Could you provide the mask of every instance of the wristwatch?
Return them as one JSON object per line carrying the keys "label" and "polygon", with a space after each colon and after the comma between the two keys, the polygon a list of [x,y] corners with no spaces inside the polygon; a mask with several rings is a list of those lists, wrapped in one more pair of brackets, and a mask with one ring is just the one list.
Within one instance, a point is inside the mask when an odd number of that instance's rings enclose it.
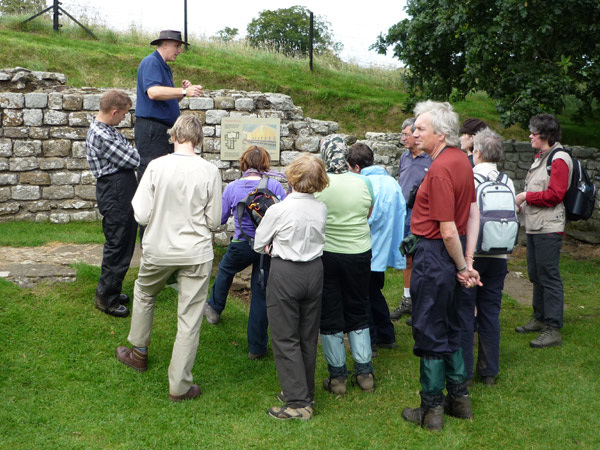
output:
{"label": "wristwatch", "polygon": [[186,89],[184,88],[182,88],[182,93],[183,97],[186,97]]}

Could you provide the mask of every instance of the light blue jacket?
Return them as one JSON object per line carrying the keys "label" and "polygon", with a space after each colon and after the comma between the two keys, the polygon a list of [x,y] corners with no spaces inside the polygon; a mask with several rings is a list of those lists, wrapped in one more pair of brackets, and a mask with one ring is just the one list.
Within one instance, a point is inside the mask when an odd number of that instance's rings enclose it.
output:
{"label": "light blue jacket", "polygon": [[372,212],[368,222],[370,226],[372,249],[371,272],[384,272],[388,266],[397,269],[406,269],[406,259],[399,251],[400,244],[403,238],[404,222],[406,211],[405,200],[401,188],[394,178],[392,178],[384,168],[380,166],[372,165],[361,170],[361,174],[367,176],[371,182],[375,199]]}

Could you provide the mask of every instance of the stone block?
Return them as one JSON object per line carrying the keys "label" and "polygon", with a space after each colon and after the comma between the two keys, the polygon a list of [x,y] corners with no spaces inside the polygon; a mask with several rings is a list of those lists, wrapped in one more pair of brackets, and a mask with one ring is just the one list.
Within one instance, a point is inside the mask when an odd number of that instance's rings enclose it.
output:
{"label": "stone block", "polygon": [[[127,113],[124,117],[122,121],[115,127],[119,128],[128,128],[132,127],[132,117],[131,113]],[[90,123],[91,121],[91,115],[90,117]]]}
{"label": "stone block", "polygon": [[280,155],[279,165],[286,166],[289,164],[301,154],[301,152],[295,151],[282,151]]}
{"label": "stone block", "polygon": [[63,109],[65,110],[72,111],[81,110],[83,105],[83,96],[80,94],[65,94],[63,97]]}
{"label": "stone block", "polygon": [[66,168],[70,170],[84,170],[89,168],[89,166],[86,159],[84,158],[67,158],[66,161]]}
{"label": "stone block", "polygon": [[84,185],[95,185],[96,182],[96,178],[95,178],[90,170],[85,170],[81,172],[81,184]]}
{"label": "stone block", "polygon": [[63,169],[66,164],[64,158],[54,157],[48,158],[38,158],[39,167],[43,170],[52,170]]}
{"label": "stone block", "polygon": [[15,186],[11,187],[11,195],[13,200],[36,200],[40,198],[40,186],[20,185]]}
{"label": "stone block", "polygon": [[48,105],[48,94],[44,93],[33,92],[25,94],[25,108],[46,108]]}
{"label": "stone block", "polygon": [[231,111],[230,113],[230,117],[245,117],[256,118],[259,116],[255,113],[251,113],[244,111]]}
{"label": "stone block", "polygon": [[293,150],[294,148],[294,139],[289,137],[285,137],[280,139],[280,150]]}
{"label": "stone block", "polygon": [[38,127],[42,125],[43,119],[43,115],[42,110],[38,109],[28,109],[23,111],[23,121],[24,125]]}
{"label": "stone block", "polygon": [[235,101],[233,97],[224,96],[214,97],[214,108],[217,109],[234,109],[235,107]]}
{"label": "stone block", "polygon": [[18,182],[18,176],[17,174],[9,173],[0,173],[0,186],[13,185],[17,184]]}
{"label": "stone block", "polygon": [[90,124],[95,114],[91,112],[81,111],[75,111],[77,112],[72,112],[68,114],[68,122],[69,126],[74,127],[89,127]]}
{"label": "stone block", "polygon": [[10,139],[4,138],[0,138],[0,157],[8,157],[12,156],[12,140]]}
{"label": "stone block", "polygon": [[278,94],[268,93],[264,95],[271,104],[273,109],[276,109],[280,111],[289,111],[293,109],[294,105],[290,96],[283,94]]}
{"label": "stone block", "polygon": [[71,219],[76,222],[93,222],[97,220],[97,215],[95,211],[78,211],[80,212],[75,212],[71,214]]}
{"label": "stone block", "polygon": [[223,171],[221,171],[222,179],[224,181],[232,181],[236,180],[240,178],[241,174],[240,170],[231,168]]}
{"label": "stone block", "polygon": [[42,187],[42,196],[44,199],[57,200],[71,198],[73,198],[74,190],[73,186],[51,186],[47,187]]}
{"label": "stone block", "polygon": [[276,118],[283,119],[285,118],[285,114],[283,111],[273,110],[262,110],[258,111],[258,117],[261,118]]}
{"label": "stone block", "polygon": [[231,162],[227,161],[223,161],[217,156],[219,155],[208,155],[204,158],[214,165],[219,169],[229,169],[231,166]]}
{"label": "stone block", "polygon": [[50,93],[48,97],[48,108],[55,110],[59,110],[62,109],[62,94],[58,93]]}
{"label": "stone block", "polygon": [[294,121],[287,125],[292,129],[297,131],[299,130],[308,128],[309,125],[307,121]]}
{"label": "stone block", "polygon": [[4,133],[4,137],[8,138],[12,138],[23,139],[29,137],[29,128],[25,127],[7,127],[3,129]]}
{"label": "stone block", "polygon": [[302,136],[295,140],[295,148],[300,151],[316,152],[319,151],[319,144],[322,137],[316,136]]}
{"label": "stone block", "polygon": [[280,137],[285,137],[289,136],[290,133],[289,130],[288,126],[289,125],[281,123],[283,124],[280,124]]}
{"label": "stone block", "polygon": [[134,141],[134,129],[132,128],[125,128],[118,131],[131,143],[131,144],[135,146]]}
{"label": "stone block", "polygon": [[70,199],[62,201],[57,203],[57,208],[66,210],[73,209],[77,210],[88,209],[93,209],[96,205],[96,203],[91,201],[87,201],[79,199]]}
{"label": "stone block", "polygon": [[72,156],[76,158],[86,158],[86,145],[85,141],[74,141],[73,140],[71,150],[72,148]]}
{"label": "stone block", "polygon": [[19,211],[20,205],[18,202],[5,202],[0,204],[0,215],[11,215],[16,213]]}
{"label": "stone block", "polygon": [[69,214],[62,212],[59,212],[55,213],[51,213],[49,219],[51,223],[55,223],[60,224],[69,223],[71,219]]}
{"label": "stone block", "polygon": [[93,185],[79,185],[75,187],[75,195],[79,198],[86,200],[92,201],[96,201],[96,187]]}
{"label": "stone block", "polygon": [[189,99],[189,110],[209,110],[215,108],[215,102],[212,98],[206,97],[194,97]]}
{"label": "stone block", "polygon": [[250,98],[239,98],[235,100],[235,109],[239,111],[250,111],[254,109],[254,100]]}
{"label": "stone block", "polygon": [[36,157],[26,157],[18,158],[12,157],[9,162],[9,170],[15,172],[20,172],[29,171],[33,170],[38,169],[39,166]]}
{"label": "stone block", "polygon": [[2,119],[2,125],[5,127],[18,127],[23,125],[23,117],[24,115],[22,110],[18,110],[16,109],[12,110],[7,108],[4,112]]}
{"label": "stone block", "polygon": [[36,213],[35,216],[34,221],[38,223],[40,223],[47,222],[49,219],[49,214],[47,213]]}
{"label": "stone block", "polygon": [[286,112],[286,118],[289,120],[296,121],[300,121],[304,119],[304,116],[303,111],[301,107],[295,107],[291,110]]}
{"label": "stone block", "polygon": [[62,111],[52,110],[47,110],[44,115],[44,124],[51,125],[68,125],[68,114]]}
{"label": "stone block", "polygon": [[25,98],[24,94],[20,93],[1,92],[0,95],[0,108],[9,109],[16,109],[23,108],[25,104]]}
{"label": "stone block", "polygon": [[10,200],[11,194],[11,188],[9,187],[0,187],[0,202],[4,202]]}
{"label": "stone block", "polygon": [[28,141],[15,140],[13,144],[13,155],[19,157],[36,156],[42,154],[42,142],[38,140],[26,140]]}
{"label": "stone block", "polygon": [[29,129],[29,133],[28,137],[32,139],[47,139],[49,135],[49,131],[48,128],[34,127],[30,127]]}
{"label": "stone block", "polygon": [[27,184],[30,185],[39,185],[37,186],[46,185],[51,185],[51,179],[48,173],[41,170],[34,170],[36,171],[24,172],[19,175],[19,183],[23,185]]}
{"label": "stone block", "polygon": [[79,173],[69,172],[63,171],[65,172],[55,172],[50,175],[51,179],[52,185],[72,185],[79,184],[81,177]]}
{"label": "stone block", "polygon": [[215,244],[223,246],[227,246],[230,243],[229,236],[226,232],[217,232],[219,233],[215,233],[213,237],[214,241]]}
{"label": "stone block", "polygon": [[78,127],[74,128],[68,127],[52,127],[50,130],[50,138],[59,139],[81,140],[85,140],[87,136],[88,129],[84,127]]}
{"label": "stone block", "polygon": [[314,132],[323,135],[328,135],[329,133],[329,122],[325,121],[319,120],[308,119],[309,126],[312,130]]}
{"label": "stone block", "polygon": [[203,130],[204,137],[211,137],[215,136],[215,127],[213,126],[205,126],[201,129]]}
{"label": "stone block", "polygon": [[5,171],[9,170],[9,158],[0,158],[0,171]]}
{"label": "stone block", "polygon": [[220,124],[223,117],[227,117],[229,114],[227,111],[223,110],[208,110],[206,113],[206,124],[211,125]]}
{"label": "stone block", "polygon": [[71,141],[63,139],[57,140],[49,140],[43,142],[43,155],[49,157],[62,157],[69,156],[71,152]]}
{"label": "stone block", "polygon": [[214,138],[208,138],[204,139],[204,144],[203,148],[204,152],[209,153],[219,153],[220,151],[220,139]]}
{"label": "stone block", "polygon": [[[98,111],[100,108],[100,103],[102,95],[103,94],[87,94],[83,96],[83,109],[85,110]],[[135,102],[133,102],[133,105],[135,105]]]}
{"label": "stone block", "polygon": [[50,211],[53,207],[57,206],[54,203],[47,200],[37,200],[39,201],[30,202],[26,205],[26,209],[31,212]]}

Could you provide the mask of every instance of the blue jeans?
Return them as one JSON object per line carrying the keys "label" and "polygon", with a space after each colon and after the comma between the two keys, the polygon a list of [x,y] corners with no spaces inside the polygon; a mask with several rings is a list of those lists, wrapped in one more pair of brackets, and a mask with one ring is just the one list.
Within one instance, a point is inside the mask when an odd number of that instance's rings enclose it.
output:
{"label": "blue jeans", "polygon": [[[218,273],[212,288],[208,303],[215,310],[220,313],[224,310],[228,294],[235,274],[243,270],[251,264],[253,265],[251,279],[251,300],[247,332],[247,338],[250,352],[258,355],[267,351],[268,335],[268,323],[266,307],[266,294],[265,289],[260,287],[259,279],[260,269],[260,254],[255,252],[246,241],[230,243],[224,256],[219,265]],[[264,270],[264,285],[266,286],[271,258],[264,254],[263,266]]]}

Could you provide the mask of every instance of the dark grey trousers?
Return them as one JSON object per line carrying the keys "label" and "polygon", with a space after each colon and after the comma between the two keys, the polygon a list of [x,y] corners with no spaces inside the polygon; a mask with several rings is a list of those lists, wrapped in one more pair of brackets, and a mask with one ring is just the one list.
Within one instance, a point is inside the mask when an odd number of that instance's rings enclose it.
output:
{"label": "dark grey trousers", "polygon": [[299,408],[310,405],[314,401],[316,355],[321,311],[323,276],[323,266],[320,258],[309,262],[293,262],[272,257],[269,278],[266,291],[268,320],[271,331],[272,347],[279,381],[286,400],[286,407]]}
{"label": "dark grey trousers", "polygon": [[527,234],[527,262],[529,279],[533,284],[533,305],[534,317],[548,326],[559,328],[563,328],[564,293],[562,281],[559,269],[559,263],[562,240],[562,235],[555,233],[547,234]]}

